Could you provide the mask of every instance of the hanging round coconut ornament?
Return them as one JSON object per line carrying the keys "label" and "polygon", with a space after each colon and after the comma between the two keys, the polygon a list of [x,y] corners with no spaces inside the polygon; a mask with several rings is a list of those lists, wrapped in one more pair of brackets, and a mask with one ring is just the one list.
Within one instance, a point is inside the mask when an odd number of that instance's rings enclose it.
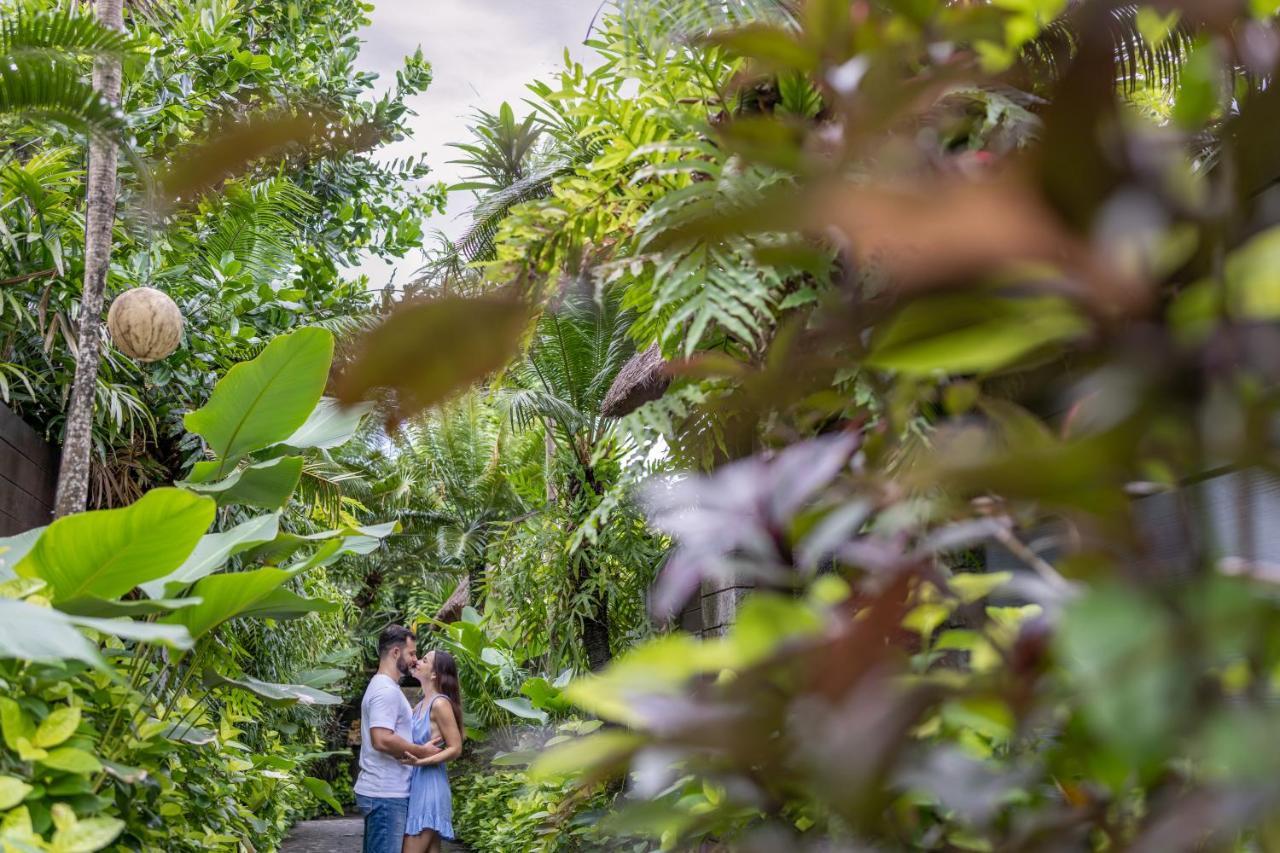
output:
{"label": "hanging round coconut ornament", "polygon": [[183,319],[180,309],[168,295],[154,288],[142,286],[129,289],[113,300],[107,315],[107,325],[115,346],[128,356],[142,362],[151,362],[163,359],[173,353],[179,344],[183,328]]}

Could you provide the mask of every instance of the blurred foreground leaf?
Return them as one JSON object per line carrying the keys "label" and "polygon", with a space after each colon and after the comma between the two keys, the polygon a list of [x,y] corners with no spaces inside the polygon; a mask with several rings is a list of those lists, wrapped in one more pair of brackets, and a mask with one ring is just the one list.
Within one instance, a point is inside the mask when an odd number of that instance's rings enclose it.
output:
{"label": "blurred foreground leaf", "polygon": [[446,297],[405,304],[365,337],[362,350],[342,375],[338,387],[338,397],[346,406],[358,403],[378,387],[396,391],[398,407],[393,416],[398,421],[439,402],[503,366],[516,352],[519,339],[530,316],[527,307],[515,300],[492,297],[472,299]]}

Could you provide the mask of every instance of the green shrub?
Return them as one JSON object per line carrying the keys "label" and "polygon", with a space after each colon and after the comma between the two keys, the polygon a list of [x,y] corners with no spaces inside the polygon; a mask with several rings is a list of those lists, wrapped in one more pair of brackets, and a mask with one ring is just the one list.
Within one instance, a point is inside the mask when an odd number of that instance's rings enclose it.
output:
{"label": "green shrub", "polygon": [[524,768],[495,766],[481,753],[451,767],[455,834],[476,853],[558,853],[562,851],[589,851],[606,849],[594,829],[597,819],[611,805],[615,795],[602,787],[577,792],[569,782],[540,782],[529,779]]}

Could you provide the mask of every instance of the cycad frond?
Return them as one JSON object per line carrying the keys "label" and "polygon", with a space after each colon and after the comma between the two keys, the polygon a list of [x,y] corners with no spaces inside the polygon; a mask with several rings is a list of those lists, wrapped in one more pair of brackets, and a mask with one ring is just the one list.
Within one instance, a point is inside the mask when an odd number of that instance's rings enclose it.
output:
{"label": "cycad frond", "polygon": [[539,320],[525,356],[511,369],[512,387],[503,391],[503,402],[514,425],[523,429],[537,419],[552,425],[565,436],[575,438],[595,431],[603,419],[603,402],[615,377],[634,352],[634,346],[627,334],[635,317],[622,307],[620,295],[611,291],[596,299],[584,294],[568,294],[557,308],[544,314]]}

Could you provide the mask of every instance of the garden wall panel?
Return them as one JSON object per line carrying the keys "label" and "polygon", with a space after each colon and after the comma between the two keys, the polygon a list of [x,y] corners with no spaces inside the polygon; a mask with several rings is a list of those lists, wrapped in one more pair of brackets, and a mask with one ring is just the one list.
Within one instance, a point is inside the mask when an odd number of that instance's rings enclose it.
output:
{"label": "garden wall panel", "polygon": [[58,463],[56,450],[47,443],[28,425],[2,403],[0,403],[0,536],[6,536],[49,523],[52,515]]}

